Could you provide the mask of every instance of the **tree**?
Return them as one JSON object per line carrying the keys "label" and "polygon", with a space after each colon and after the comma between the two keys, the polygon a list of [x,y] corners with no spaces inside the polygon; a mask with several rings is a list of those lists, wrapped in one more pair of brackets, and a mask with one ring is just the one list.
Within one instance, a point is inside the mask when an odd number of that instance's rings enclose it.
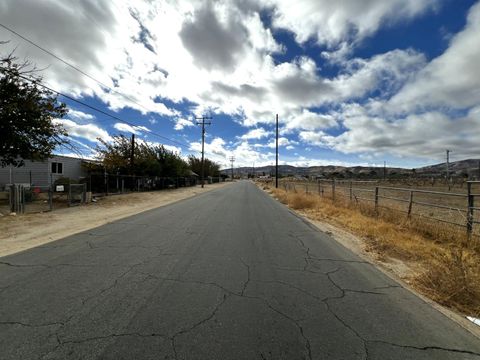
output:
{"label": "tree", "polygon": [[103,139],[98,139],[100,143],[97,147],[98,158],[109,172],[122,175],[157,176],[170,177],[183,176],[187,175],[188,163],[177,154],[168,150],[162,145],[152,145],[140,140],[136,140],[134,148],[133,167],[131,163],[131,140],[123,135],[114,135],[112,141],[108,142]]}
{"label": "tree", "polygon": [[0,163],[2,167],[9,165],[20,166],[24,164],[24,159],[33,160],[44,160],[52,155],[55,148],[69,143],[67,138],[68,134],[62,126],[53,122],[53,120],[64,117],[68,111],[65,104],[58,101],[57,95],[41,87],[42,78],[37,75],[38,71],[27,62],[18,63],[16,58],[11,54],[0,59]]}
{"label": "tree", "polygon": [[[219,177],[220,175],[220,165],[206,158],[204,160],[204,171],[205,177],[211,176],[212,177]],[[198,175],[202,174],[201,173],[202,165],[201,159],[196,157],[192,155],[191,154],[188,158],[188,162],[190,169]]]}

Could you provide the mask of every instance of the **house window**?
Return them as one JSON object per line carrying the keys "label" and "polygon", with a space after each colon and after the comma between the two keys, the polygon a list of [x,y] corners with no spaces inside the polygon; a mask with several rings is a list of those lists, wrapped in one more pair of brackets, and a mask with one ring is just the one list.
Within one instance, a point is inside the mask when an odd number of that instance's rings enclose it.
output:
{"label": "house window", "polygon": [[54,174],[63,174],[63,164],[59,162],[52,162],[51,165],[51,173]]}

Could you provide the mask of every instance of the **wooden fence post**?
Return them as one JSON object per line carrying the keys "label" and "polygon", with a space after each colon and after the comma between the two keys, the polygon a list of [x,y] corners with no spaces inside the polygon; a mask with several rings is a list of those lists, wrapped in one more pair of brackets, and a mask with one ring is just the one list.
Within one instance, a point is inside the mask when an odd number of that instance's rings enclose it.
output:
{"label": "wooden fence post", "polygon": [[332,182],[332,200],[335,201],[335,179],[333,179]]}
{"label": "wooden fence post", "polygon": [[353,194],[352,181],[350,181],[349,184],[350,202],[352,202],[353,198]]}
{"label": "wooden fence post", "polygon": [[410,191],[410,195],[409,200],[407,216],[409,219],[411,216],[412,209],[413,203],[413,191]]}
{"label": "wooden fence post", "polygon": [[305,194],[308,194],[308,183],[306,183],[305,186]]}
{"label": "wooden fence post", "polygon": [[375,188],[375,212],[378,216],[378,210],[379,194],[379,190],[378,186],[376,187]]}
{"label": "wooden fence post", "polygon": [[467,214],[467,234],[469,239],[470,239],[473,231],[473,221],[474,201],[474,197],[472,193],[472,183],[469,182],[467,185],[467,199],[468,203]]}

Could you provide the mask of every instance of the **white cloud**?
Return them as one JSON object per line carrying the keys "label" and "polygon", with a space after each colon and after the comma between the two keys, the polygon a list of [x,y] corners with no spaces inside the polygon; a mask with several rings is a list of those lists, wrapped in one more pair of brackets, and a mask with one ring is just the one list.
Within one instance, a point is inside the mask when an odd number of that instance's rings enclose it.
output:
{"label": "white cloud", "polygon": [[476,157],[480,151],[480,146],[477,135],[480,131],[480,123],[477,119],[480,115],[480,106],[473,109],[464,117],[452,118],[437,111],[420,114],[414,114],[392,120],[388,120],[377,116],[366,108],[356,105],[347,105],[340,116],[344,118],[344,126],[348,129],[336,138],[321,131],[303,131],[298,134],[302,142],[320,147],[330,148],[348,154],[390,154],[400,158],[414,158],[432,160],[442,160],[446,149],[452,149],[459,158]]}
{"label": "white cloud", "polygon": [[148,128],[144,126],[133,126],[123,123],[116,123],[112,126],[119,131],[124,132],[133,133],[131,134],[139,135],[143,133],[144,132],[150,132],[152,131]]}
{"label": "white cloud", "polygon": [[376,32],[385,23],[392,23],[404,21],[419,15],[434,7],[439,1],[435,0],[345,0],[341,1],[321,0],[298,0],[294,2],[287,0],[271,0],[267,2],[275,8],[273,19],[274,26],[292,31],[295,35],[297,40],[302,43],[313,37],[320,43],[333,46],[343,41],[357,41]]}
{"label": "white cloud", "polygon": [[287,122],[285,127],[285,131],[288,132],[292,130],[313,130],[331,128],[337,126],[337,122],[335,117],[329,114],[320,114],[310,111],[304,108],[303,111],[297,114],[292,115],[292,119]]}
{"label": "white cloud", "polygon": [[72,136],[86,139],[92,142],[98,142],[99,138],[106,141],[111,141],[112,139],[106,130],[103,129],[94,124],[79,124],[71,120],[65,119],[53,119],[53,123],[62,125],[66,129],[69,136]]}
{"label": "white cloud", "polygon": [[[233,145],[218,137],[207,143],[207,150],[223,162],[233,153],[241,162],[249,163],[248,156],[259,161],[269,161],[272,143],[251,145],[247,140],[261,140],[273,134],[261,125],[275,123],[275,113],[279,114],[283,147],[294,148],[292,137],[297,135],[302,142],[347,153],[389,152],[401,156],[433,156],[447,145],[464,154],[475,154],[476,148],[472,135],[477,129],[474,121],[480,101],[480,46],[480,2],[471,8],[465,29],[451,38],[449,48],[440,56],[428,63],[425,55],[413,49],[395,50],[365,58],[352,57],[359,42],[384,27],[415,18],[436,7],[440,0],[348,0],[335,2],[326,0],[271,0],[260,2],[224,0],[220,1],[142,2],[127,0],[100,2],[89,0],[65,4],[57,1],[7,0],[0,3],[4,23],[134,100],[130,100],[103,87],[0,28],[0,38],[12,41],[2,47],[2,53],[17,46],[17,56],[33,60],[43,72],[48,85],[77,97],[96,96],[116,111],[128,107],[143,112],[153,126],[157,121],[149,111],[172,118],[175,131],[194,126],[193,121],[175,109],[188,107],[197,111],[209,110],[214,114],[231,115],[246,128]],[[320,62],[306,56],[278,62],[274,55],[285,50],[275,39],[259,15],[271,11],[274,27],[292,31],[300,44],[312,38],[322,45],[324,59],[340,69],[338,74],[326,77]],[[110,138],[106,131],[92,123],[94,116],[73,109],[66,120],[61,120],[73,135],[96,141],[95,137]],[[113,126],[118,130],[137,134],[150,132],[147,127],[127,125],[119,122]],[[199,143],[193,143],[192,147],[199,151]],[[430,133],[428,141],[420,139]]]}
{"label": "white cloud", "polygon": [[75,121],[86,122],[88,122],[95,119],[95,116],[92,115],[84,112],[72,109],[71,108],[68,112],[67,117]]}
{"label": "white cloud", "polygon": [[245,134],[239,137],[244,140],[253,139],[260,139],[269,136],[273,134],[273,132],[265,130],[266,129],[259,127],[261,128],[256,128],[249,131]]}
{"label": "white cloud", "polygon": [[480,73],[479,69],[480,59],[480,1],[469,10],[466,28],[451,39],[449,48],[440,56],[435,59],[416,75],[415,79],[407,84],[397,95],[393,97],[390,104],[400,110],[410,111],[419,108],[435,106],[440,107],[447,106],[457,108],[462,108],[474,106],[480,104]]}
{"label": "white cloud", "polygon": [[[292,141],[285,137],[279,137],[278,142],[278,146],[280,147],[284,147],[292,144],[296,144],[296,142]],[[272,139],[269,143],[264,146],[270,148],[275,150],[276,146],[276,139]]]}
{"label": "white cloud", "polygon": [[196,125],[190,120],[182,118],[178,118],[176,121],[174,128],[176,130],[182,130],[186,127],[191,127]]}

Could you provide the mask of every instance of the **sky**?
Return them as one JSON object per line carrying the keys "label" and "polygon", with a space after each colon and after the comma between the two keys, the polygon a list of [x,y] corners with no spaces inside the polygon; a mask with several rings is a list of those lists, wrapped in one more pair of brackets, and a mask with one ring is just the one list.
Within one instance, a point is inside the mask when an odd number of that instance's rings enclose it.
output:
{"label": "sky", "polygon": [[[480,151],[480,1],[460,0],[263,0],[176,1],[134,0],[97,1],[93,0],[2,0],[0,4],[0,24],[47,50],[50,55],[1,26],[0,31],[0,54],[4,55],[15,49],[16,57],[30,60],[41,70],[46,85],[83,103],[113,115],[114,119],[74,101],[60,97],[71,109],[65,118],[55,120],[67,129],[81,157],[94,157],[99,138],[110,142],[113,135],[122,134],[153,144],[160,143],[184,156],[191,154],[198,156],[201,148],[201,128],[196,117],[211,116],[211,125],[206,126],[205,150],[207,157],[227,168],[233,155],[236,166],[259,166],[275,164],[275,117],[279,118],[279,163],[300,166],[329,165],[384,165],[412,168],[445,161],[445,149],[451,150],[451,161],[479,157]],[[69,149],[57,149],[58,153],[69,154]]]}

